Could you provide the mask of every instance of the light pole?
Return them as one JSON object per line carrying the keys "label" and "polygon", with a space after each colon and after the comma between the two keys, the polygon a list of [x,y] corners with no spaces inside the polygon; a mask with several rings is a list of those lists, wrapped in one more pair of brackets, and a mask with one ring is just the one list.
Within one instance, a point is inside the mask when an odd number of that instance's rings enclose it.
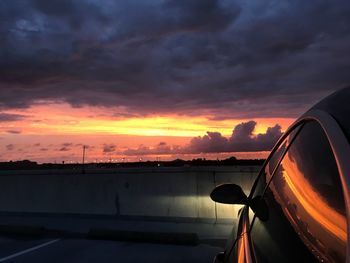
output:
{"label": "light pole", "polygon": [[85,174],[85,153],[86,147],[87,146],[83,145],[83,152],[82,167],[82,173]]}

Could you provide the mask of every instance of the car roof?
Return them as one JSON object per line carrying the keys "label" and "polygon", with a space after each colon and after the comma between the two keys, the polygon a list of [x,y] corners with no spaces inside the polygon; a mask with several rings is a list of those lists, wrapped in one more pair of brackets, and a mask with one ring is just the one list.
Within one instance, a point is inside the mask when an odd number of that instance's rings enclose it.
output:
{"label": "car roof", "polygon": [[335,92],[323,99],[309,110],[321,110],[326,112],[332,116],[336,120],[343,131],[349,142],[350,140],[350,87],[346,87]]}

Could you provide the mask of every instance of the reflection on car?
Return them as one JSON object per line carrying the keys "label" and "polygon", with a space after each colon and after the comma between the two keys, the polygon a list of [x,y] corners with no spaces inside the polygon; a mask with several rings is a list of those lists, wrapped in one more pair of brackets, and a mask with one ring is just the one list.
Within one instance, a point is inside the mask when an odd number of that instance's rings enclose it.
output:
{"label": "reflection on car", "polygon": [[348,239],[350,169],[350,88],[345,88],[329,96],[317,104],[298,119],[284,134],[278,141],[269,155],[256,179],[247,197],[239,186],[230,184],[220,185],[213,190],[211,197],[214,201],[229,204],[243,204],[237,223],[224,251],[215,258],[214,262],[350,262]]}

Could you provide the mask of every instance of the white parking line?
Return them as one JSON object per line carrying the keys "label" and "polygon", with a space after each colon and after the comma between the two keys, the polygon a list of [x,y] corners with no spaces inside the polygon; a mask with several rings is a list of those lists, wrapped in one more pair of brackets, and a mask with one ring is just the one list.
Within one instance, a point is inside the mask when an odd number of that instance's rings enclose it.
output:
{"label": "white parking line", "polygon": [[5,257],[4,258],[0,258],[0,262],[4,262],[5,261],[16,257],[22,255],[36,250],[49,245],[59,241],[61,239],[56,239],[39,245],[22,251]]}

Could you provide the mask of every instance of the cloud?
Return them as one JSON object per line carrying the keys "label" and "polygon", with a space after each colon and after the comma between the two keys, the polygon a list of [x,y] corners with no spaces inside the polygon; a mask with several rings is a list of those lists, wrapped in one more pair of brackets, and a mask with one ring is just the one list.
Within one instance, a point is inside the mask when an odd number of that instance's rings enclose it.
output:
{"label": "cloud", "polygon": [[62,147],[58,149],[58,151],[65,152],[65,151],[69,151],[72,149],[68,147]]}
{"label": "cloud", "polygon": [[251,121],[247,122],[243,122],[235,127],[232,133],[231,137],[227,138],[223,136],[217,132],[207,132],[207,135],[200,137],[193,138],[190,143],[185,150],[189,153],[200,153],[223,152],[266,151],[271,150],[274,144],[282,134],[281,130],[281,126],[276,125],[267,129],[266,133],[254,135],[253,133],[256,125],[256,121]]}
{"label": "cloud", "polygon": [[0,113],[0,122],[11,122],[21,120],[25,118],[26,116],[19,114]]}
{"label": "cloud", "polygon": [[83,148],[84,146],[86,150],[88,149],[92,149],[90,150],[97,148],[95,146],[91,145],[89,145],[81,143],[76,143],[78,144],[74,144],[74,147]]}
{"label": "cloud", "polygon": [[7,145],[6,146],[6,150],[10,151],[14,150],[15,147],[14,144],[9,144]]}
{"label": "cloud", "polygon": [[7,133],[12,134],[21,134],[21,131],[19,130],[6,130]]}
{"label": "cloud", "polygon": [[117,148],[118,147],[114,144],[104,144],[103,147],[103,153],[108,153],[115,152]]}
{"label": "cloud", "polygon": [[168,154],[176,152],[180,149],[178,146],[174,146],[172,147],[168,145],[164,142],[160,142],[159,144],[154,147],[150,147],[142,145],[135,149],[128,149],[124,151],[123,152],[124,155],[132,156],[139,155],[161,155]]}
{"label": "cloud", "polygon": [[57,1],[33,0],[24,2],[5,0],[0,2],[0,94],[0,109],[23,108],[43,100],[65,101],[76,107],[94,105],[110,107],[121,106],[131,115],[162,113],[195,114],[208,114],[217,119],[234,118],[280,117],[295,117],[323,96],[350,83],[347,55],[350,51],[350,34],[348,26],[350,22],[350,2],[346,0],[325,1],[321,0],[309,1],[268,0],[263,3],[259,1],[196,0],[142,1],[138,0],[122,1]]}
{"label": "cloud", "polygon": [[234,128],[231,136],[227,138],[218,132],[209,132],[205,135],[192,138],[189,144],[184,146],[170,146],[163,142],[160,143],[154,147],[150,147],[141,145],[137,148],[132,149],[128,149],[123,152],[124,155],[129,155],[133,156],[138,155],[153,155],[176,154],[188,154],[209,153],[232,152],[243,152],[266,151],[270,151],[282,134],[281,126],[277,124],[272,127],[268,127],[265,133],[253,134],[255,128],[257,123],[254,121],[249,121],[236,125]]}
{"label": "cloud", "polygon": [[185,152],[192,153],[217,152],[224,152],[228,151],[229,147],[228,146],[228,140],[227,138],[222,136],[221,133],[217,132],[207,132],[207,135],[201,136],[196,137],[191,140],[190,144],[186,149],[185,147]]}

